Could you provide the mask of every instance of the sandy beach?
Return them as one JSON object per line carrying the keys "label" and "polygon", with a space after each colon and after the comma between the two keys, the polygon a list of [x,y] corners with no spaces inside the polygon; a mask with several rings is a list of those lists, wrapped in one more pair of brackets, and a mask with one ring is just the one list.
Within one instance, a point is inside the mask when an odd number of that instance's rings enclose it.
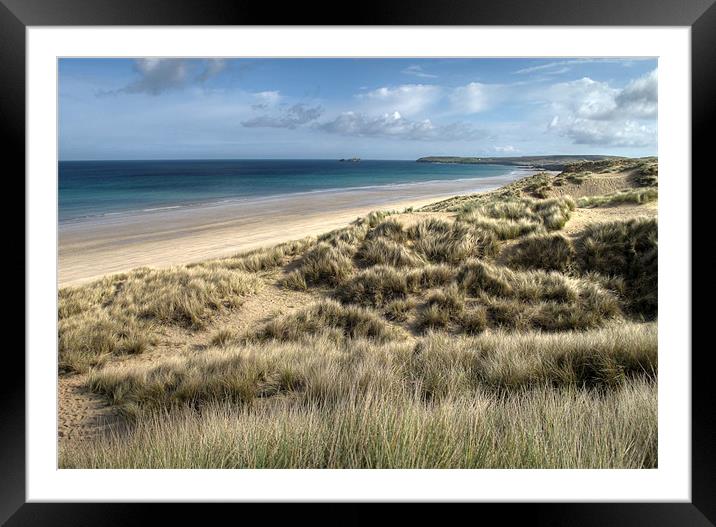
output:
{"label": "sandy beach", "polygon": [[319,192],[136,213],[112,215],[59,224],[59,287],[78,285],[106,275],[144,266],[163,267],[225,256],[294,239],[320,234],[343,226],[375,209],[402,209],[412,206],[417,207],[457,195],[490,190],[533,172],[524,170],[500,177],[384,186],[349,190]]}

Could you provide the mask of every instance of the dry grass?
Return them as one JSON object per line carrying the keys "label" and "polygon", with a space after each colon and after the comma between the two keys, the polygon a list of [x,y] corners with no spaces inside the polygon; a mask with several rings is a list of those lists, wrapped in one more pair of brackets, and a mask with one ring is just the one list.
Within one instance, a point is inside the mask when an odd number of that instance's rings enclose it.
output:
{"label": "dry grass", "polygon": [[577,206],[581,208],[588,208],[612,206],[617,206],[623,204],[644,204],[658,199],[658,189],[654,188],[642,188],[638,189],[630,189],[604,195],[596,196],[585,196],[577,200]]}
{"label": "dry grass", "polygon": [[580,269],[584,272],[595,272],[607,276],[620,276],[624,281],[625,302],[631,311],[649,318],[656,318],[658,297],[658,228],[656,219],[642,218],[633,220],[604,223],[590,226],[580,235],[577,243],[578,261]]}
{"label": "dry grass", "polygon": [[424,260],[402,244],[388,239],[380,238],[367,240],[362,246],[359,252],[359,256],[366,265],[388,265],[396,267],[415,267],[425,264]]}
{"label": "dry grass", "polygon": [[409,313],[416,307],[416,300],[408,298],[410,299],[400,299],[389,302],[383,309],[383,314],[386,319],[397,322],[404,322],[408,319]]}
{"label": "dry grass", "polygon": [[[375,317],[354,309],[342,313],[340,305],[332,305],[329,314],[319,312],[326,307],[310,308],[310,315],[282,319],[279,328],[270,325],[244,344],[219,348],[211,348],[201,353],[167,359],[157,365],[106,367],[90,374],[88,385],[94,391],[105,394],[115,403],[135,412],[148,408],[169,408],[187,403],[193,406],[227,400],[255,404],[259,399],[279,394],[290,395],[306,403],[329,405],[356,395],[379,397],[410,392],[422,399],[469,396],[477,389],[512,390],[519,387],[554,386],[593,387],[617,386],[636,378],[655,379],[657,368],[657,338],[656,325],[627,323],[587,332],[568,332],[558,335],[535,332],[493,332],[474,337],[451,337],[444,334],[431,334],[414,344],[401,339]],[[324,330],[331,327],[339,329],[343,337],[337,340]],[[292,329],[295,322],[303,331]]]}
{"label": "dry grass", "polygon": [[281,267],[287,263],[293,258],[302,254],[316,243],[312,238],[304,238],[304,239],[283,243],[270,248],[263,248],[239,254],[229,258],[224,258],[193,264],[187,265],[188,268],[195,267],[199,267],[211,269],[223,269],[238,270],[255,273],[256,272],[269,271]]}
{"label": "dry grass", "polygon": [[501,253],[504,264],[509,267],[516,269],[540,269],[550,271],[566,272],[570,269],[576,255],[573,243],[570,239],[560,234],[545,235],[528,237],[509,247]]}
{"label": "dry grass", "polygon": [[367,233],[366,238],[369,240],[384,238],[396,242],[404,242],[407,238],[407,233],[402,224],[394,219],[389,219],[379,223],[371,230]]}
{"label": "dry grass", "polygon": [[223,268],[176,267],[162,270],[144,268],[76,288],[59,291],[59,363],[61,369],[82,372],[93,366],[101,364],[114,354],[143,353],[154,343],[153,328],[159,324],[174,324],[185,327],[203,327],[215,312],[225,307],[237,307],[243,297],[256,291],[260,286],[258,279],[245,272]]}
{"label": "dry grass", "polygon": [[[496,203],[507,202],[518,202],[522,200],[539,201],[550,197],[554,186],[561,186],[570,179],[575,178],[576,174],[569,175],[565,173],[555,176],[545,173],[539,173],[525,177],[493,191],[464,196],[459,196],[431,204],[418,209],[424,212],[441,212],[445,211],[458,212],[468,212],[476,207],[490,206]],[[588,174],[580,174],[583,180],[588,179]]]}
{"label": "dry grass", "polygon": [[655,157],[644,161],[637,166],[637,170],[633,174],[632,178],[635,184],[640,187],[658,187],[658,163]]}
{"label": "dry grass", "polygon": [[172,323],[187,327],[202,327],[212,312],[224,307],[236,307],[245,295],[256,291],[260,284],[258,280],[245,272],[219,268],[215,269],[178,267],[160,270],[154,269],[140,269],[130,274],[112,301],[111,306],[125,313],[132,314],[141,319],[149,319],[163,323]]}
{"label": "dry grass", "polygon": [[379,315],[371,311],[355,306],[345,306],[331,300],[323,300],[308,307],[301,309],[294,313],[276,318],[254,333],[252,337],[261,340],[273,339],[282,341],[293,340],[300,340],[317,335],[326,334],[343,338],[362,338],[385,341],[399,337],[399,333],[388,325]]}
{"label": "dry grass", "polygon": [[425,405],[408,395],[389,399],[354,398],[326,408],[307,409],[287,401],[256,408],[226,404],[211,404],[198,413],[186,408],[177,412],[156,411],[142,419],[129,437],[115,434],[82,447],[60,451],[61,468],[203,468],[226,469],[251,468],[340,469],[363,468],[511,468],[655,468],[657,464],[657,420],[656,387],[653,383],[639,382],[620,387],[605,394],[573,389],[535,389],[499,397],[478,392],[472,396]]}
{"label": "dry grass", "polygon": [[464,222],[451,222],[430,218],[411,226],[408,230],[408,236],[412,243],[413,250],[431,263],[441,263],[456,264],[470,257],[490,256],[495,254],[498,250],[497,239],[492,232],[476,228]]}
{"label": "dry grass", "polygon": [[494,331],[470,338],[436,334],[422,342],[419,357],[421,368],[430,379],[439,379],[446,376],[442,368],[461,367],[459,377],[469,384],[457,389],[455,378],[449,382],[423,381],[423,388],[432,397],[456,389],[469,390],[479,386],[508,391],[520,387],[549,385],[553,386],[612,387],[639,377],[655,380],[657,369],[657,333],[655,324],[623,323],[589,331],[567,331],[559,334],[528,331],[524,332]]}
{"label": "dry grass", "polygon": [[349,276],[353,271],[353,263],[352,258],[355,251],[352,246],[345,242],[337,239],[334,245],[324,241],[308,251],[300,260],[297,268],[285,278],[284,283],[287,287],[299,290],[305,290],[308,286],[325,285],[336,285]]}
{"label": "dry grass", "polygon": [[455,279],[457,272],[457,268],[444,264],[434,264],[432,265],[427,265],[418,269],[412,270],[406,273],[406,280],[409,291],[416,293],[432,288],[445,286],[451,283]]}
{"label": "dry grass", "polygon": [[61,371],[85,372],[90,368],[104,363],[113,355],[139,354],[145,352],[155,341],[151,325],[138,320],[134,317],[99,309],[96,309],[65,318],[59,322],[58,348],[59,352],[58,364]]}
{"label": "dry grass", "polygon": [[409,291],[406,272],[387,266],[375,266],[360,272],[339,286],[336,290],[336,296],[345,303],[353,303],[366,306],[380,307],[394,300],[405,298]]}
{"label": "dry grass", "polygon": [[520,329],[538,328],[549,331],[596,328],[621,316],[618,300],[613,294],[593,282],[583,279],[571,278],[555,272],[533,271],[521,272],[472,260],[462,267],[458,276],[458,283],[467,294],[476,297],[476,302],[486,308],[490,325],[503,328]]}
{"label": "dry grass", "polygon": [[575,207],[574,201],[570,198],[558,198],[539,200],[526,198],[503,201],[494,201],[465,207],[462,212],[458,215],[458,219],[470,223],[479,229],[491,232],[500,240],[505,240],[517,238],[530,234],[538,234],[543,232],[561,229],[568,220]]}
{"label": "dry grass", "polygon": [[449,287],[431,292],[428,296],[426,303],[423,308],[419,313],[416,322],[416,326],[420,332],[437,329],[446,328],[461,316],[465,308],[465,301],[464,292],[455,284],[451,284]]}
{"label": "dry grass", "polygon": [[[154,367],[106,367],[90,375],[89,387],[106,395],[136,420],[137,427],[129,437],[113,437],[62,455],[62,466],[189,467],[370,467],[377,468],[450,467],[642,467],[656,464],[656,328],[654,324],[624,324],[595,331],[548,335],[537,333],[492,333],[470,338],[431,334],[415,344],[354,339],[339,342],[321,335],[311,341],[259,342],[237,347],[211,349],[197,355],[167,360]],[[217,408],[231,416],[233,426],[217,424]],[[266,448],[285,455],[262,455]],[[579,439],[579,448],[566,447]],[[218,425],[222,433],[212,435]]]}

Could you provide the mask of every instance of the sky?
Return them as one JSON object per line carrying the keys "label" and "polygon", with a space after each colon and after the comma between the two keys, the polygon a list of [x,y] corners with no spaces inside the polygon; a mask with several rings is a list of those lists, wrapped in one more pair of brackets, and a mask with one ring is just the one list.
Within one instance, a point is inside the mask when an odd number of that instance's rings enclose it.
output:
{"label": "sky", "polygon": [[612,58],[376,59],[345,58],[337,59],[86,59],[64,58],[59,60],[59,155],[61,160],[102,159],[237,159],[284,158],[324,159],[351,157],[370,159],[411,159],[431,155],[478,156],[510,156],[566,154],[600,154],[638,156],[657,155],[657,59]]}

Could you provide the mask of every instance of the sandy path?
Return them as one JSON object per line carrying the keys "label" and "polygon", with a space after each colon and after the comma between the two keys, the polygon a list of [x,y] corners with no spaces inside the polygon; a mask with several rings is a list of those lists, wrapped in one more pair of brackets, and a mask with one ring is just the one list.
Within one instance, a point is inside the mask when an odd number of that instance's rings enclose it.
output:
{"label": "sandy path", "polygon": [[199,261],[323,233],[342,226],[374,210],[400,210],[410,206],[417,207],[456,195],[473,193],[496,188],[515,179],[517,174],[478,180],[451,181],[337,192],[328,192],[153,212],[130,215],[107,216],[96,220],[61,224],[59,230],[59,282],[61,287],[78,284],[107,275],[142,266],[160,267]]}
{"label": "sandy path", "polygon": [[82,386],[87,376],[80,374],[59,375],[58,396],[59,400],[58,417],[58,436],[61,442],[69,442],[80,441],[97,435],[110,428],[120,422],[119,414],[108,404],[104,398],[87,390]]}

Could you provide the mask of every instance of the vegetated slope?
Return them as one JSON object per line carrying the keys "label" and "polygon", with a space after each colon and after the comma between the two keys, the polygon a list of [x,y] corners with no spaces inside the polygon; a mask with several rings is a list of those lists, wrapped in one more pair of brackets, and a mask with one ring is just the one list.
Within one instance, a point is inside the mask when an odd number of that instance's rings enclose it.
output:
{"label": "vegetated slope", "polygon": [[[130,424],[129,430],[62,447],[61,464],[68,467],[271,467],[275,468],[556,467],[656,467],[657,285],[656,159],[579,163],[556,175],[538,174],[486,194],[454,198],[412,212],[377,212],[321,237],[166,271],[141,270],[60,293],[61,366],[82,373],[86,389],[105,398]],[[195,344],[173,349],[164,342],[169,333]],[[654,199],[611,198],[616,194],[639,194],[645,188]],[[245,308],[249,304],[265,306],[259,310]]]}

